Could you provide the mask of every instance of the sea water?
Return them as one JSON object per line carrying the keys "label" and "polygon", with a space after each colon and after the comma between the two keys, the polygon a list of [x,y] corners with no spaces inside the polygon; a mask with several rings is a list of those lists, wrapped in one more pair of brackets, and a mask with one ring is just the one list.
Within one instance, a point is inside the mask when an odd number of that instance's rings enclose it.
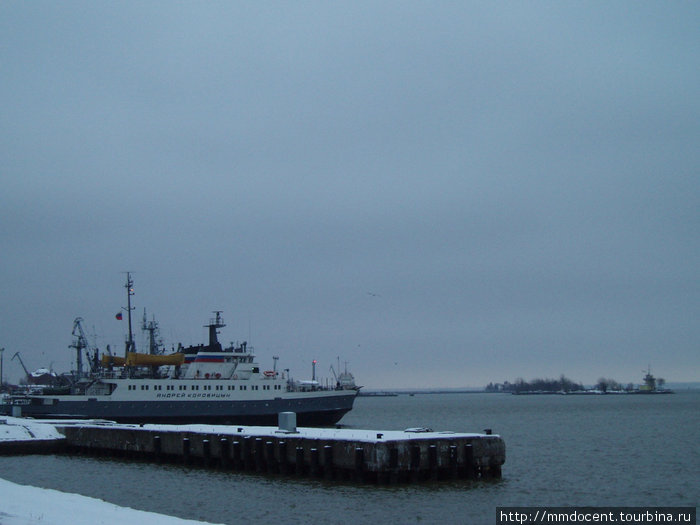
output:
{"label": "sea water", "polygon": [[700,391],[680,391],[673,395],[537,396],[516,396],[504,394],[426,394],[357,398],[355,408],[340,421],[345,427],[393,430],[416,426],[460,432],[474,432],[489,428],[504,438],[507,451],[502,480],[494,482],[453,482],[392,486],[341,484],[317,480],[219,471],[107,459],[60,456],[0,457],[0,477],[14,482],[78,493],[134,508],[217,523],[295,524],[434,523],[495,524],[497,506],[697,506],[700,492]]}

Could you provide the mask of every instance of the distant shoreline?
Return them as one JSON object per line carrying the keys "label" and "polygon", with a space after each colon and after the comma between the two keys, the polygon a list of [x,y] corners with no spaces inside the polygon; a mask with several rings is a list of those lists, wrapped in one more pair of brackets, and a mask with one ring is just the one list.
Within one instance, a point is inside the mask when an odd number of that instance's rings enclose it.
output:
{"label": "distant shoreline", "polygon": [[[511,392],[489,392],[483,389],[473,388],[456,389],[434,388],[427,388],[423,389],[393,389],[361,390],[358,397],[393,397],[407,395],[448,394],[511,394]],[[668,392],[663,391],[652,394],[637,391],[627,392],[616,392],[618,391],[604,393],[591,391],[587,390],[582,392],[567,392],[565,395],[650,395],[663,394]],[[700,390],[700,382],[686,382],[684,383],[668,383],[666,389],[674,392],[691,391]],[[516,395],[564,395],[562,392],[553,391],[551,392],[521,392]]]}

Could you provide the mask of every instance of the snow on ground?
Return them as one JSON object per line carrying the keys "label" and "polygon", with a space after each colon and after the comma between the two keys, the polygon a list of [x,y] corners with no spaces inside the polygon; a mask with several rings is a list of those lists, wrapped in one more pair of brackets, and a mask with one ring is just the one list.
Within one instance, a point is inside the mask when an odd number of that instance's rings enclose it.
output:
{"label": "snow on ground", "polygon": [[5,525],[121,525],[135,523],[146,523],[150,525],[202,525],[204,522],[183,519],[119,506],[97,499],[75,494],[16,484],[0,478],[0,524]]}
{"label": "snow on ground", "polygon": [[[16,484],[0,478],[0,525],[122,525],[126,523],[147,523],[151,525],[171,525],[202,524],[203,522],[188,520],[122,507],[96,499],[80,495],[35,487]],[[63,435],[58,432],[53,424],[24,418],[2,417],[0,421],[0,443],[14,441],[35,441],[63,439]]]}
{"label": "snow on ground", "polygon": [[10,417],[0,417],[0,442],[7,441],[53,440],[65,438],[56,429],[53,425],[38,422],[34,420]]}
{"label": "snow on ground", "polygon": [[450,431],[440,431],[436,432],[429,429],[408,429],[403,431],[389,430],[369,430],[365,429],[297,427],[296,432],[290,432],[280,431],[277,427],[263,426],[234,426],[193,424],[187,425],[168,425],[146,424],[139,428],[154,430],[217,434],[237,434],[264,437],[278,437],[282,434],[287,434],[293,437],[316,439],[357,441],[375,443],[381,441],[399,440],[428,439],[445,438],[443,437],[459,438],[483,436],[483,434],[467,433],[457,433]]}

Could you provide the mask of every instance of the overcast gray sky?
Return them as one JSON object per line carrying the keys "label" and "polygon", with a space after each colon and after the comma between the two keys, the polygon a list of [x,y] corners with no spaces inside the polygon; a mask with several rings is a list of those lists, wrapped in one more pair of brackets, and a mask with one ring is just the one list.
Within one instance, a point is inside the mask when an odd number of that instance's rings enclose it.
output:
{"label": "overcast gray sky", "polygon": [[126,302],[123,271],[133,271],[136,314],[156,315],[166,345],[204,343],[212,310],[224,311],[223,342],[250,340],[265,368],[277,354],[296,377],[308,376],[314,357],[323,376],[339,356],[367,388],[480,386],[492,381],[560,376],[591,384],[602,376],[638,383],[646,366],[669,381],[700,381],[700,217],[698,213],[700,177],[700,5],[696,2],[354,2],[5,2],[0,5],[0,174],[1,265],[0,346],[5,346],[5,379],[19,380],[21,369],[10,357],[19,350],[28,368],[71,369],[72,320],[80,315],[96,345],[122,351],[127,326],[113,317]]}

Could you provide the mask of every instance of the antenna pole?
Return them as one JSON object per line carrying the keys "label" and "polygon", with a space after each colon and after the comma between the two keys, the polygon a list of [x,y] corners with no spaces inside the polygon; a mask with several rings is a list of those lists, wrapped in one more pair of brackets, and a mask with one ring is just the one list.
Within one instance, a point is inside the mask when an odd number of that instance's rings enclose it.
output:
{"label": "antenna pole", "polygon": [[128,320],[128,338],[126,343],[125,354],[125,358],[128,357],[128,352],[135,352],[135,346],[133,338],[132,323],[131,313],[134,309],[131,305],[131,296],[134,295],[133,286],[133,282],[130,275],[130,272],[126,272],[127,278],[125,287],[127,290],[127,306],[126,308]]}

